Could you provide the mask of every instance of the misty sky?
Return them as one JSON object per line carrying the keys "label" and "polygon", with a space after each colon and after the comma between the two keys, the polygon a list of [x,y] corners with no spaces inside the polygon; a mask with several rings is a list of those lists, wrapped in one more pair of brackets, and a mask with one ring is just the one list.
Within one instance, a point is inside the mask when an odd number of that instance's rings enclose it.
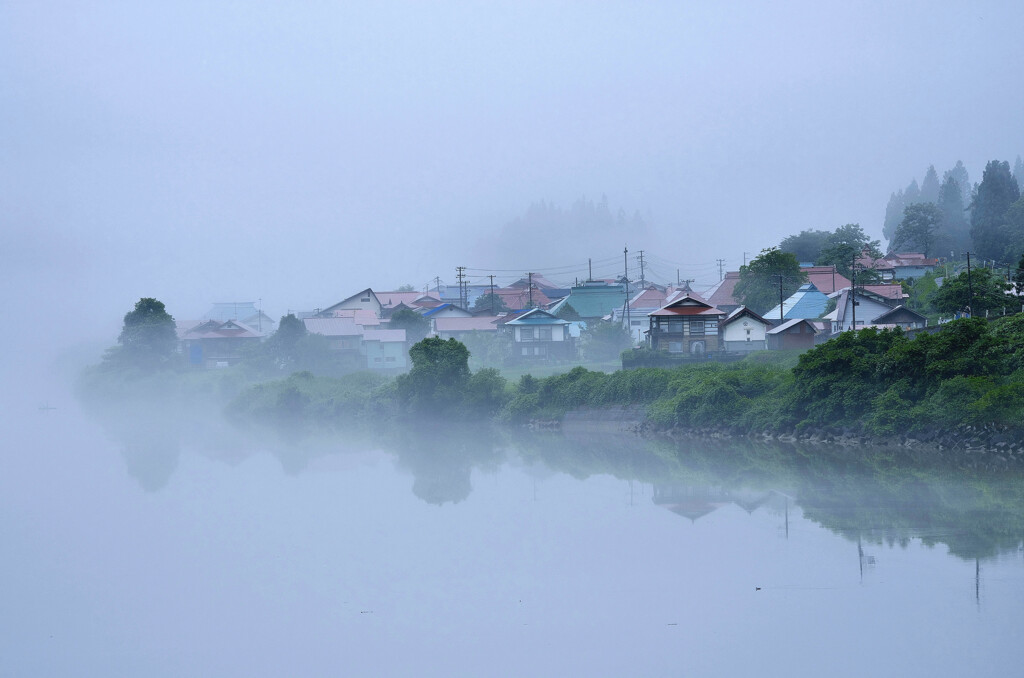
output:
{"label": "misty sky", "polygon": [[[986,161],[1024,153],[1024,88],[1020,87],[1024,3],[963,2],[511,3],[0,2],[0,279],[5,305],[47,327],[101,328],[115,337],[122,315],[142,296],[157,296],[179,318],[199,317],[211,302],[258,299],[271,314],[328,305],[364,287],[421,286],[437,274],[451,283],[456,265],[479,269],[540,270],[621,256],[622,244],[654,254],[705,285],[718,279],[717,258],[734,270],[750,254],[805,228],[829,229],[854,221],[879,238],[887,198],[934,163],[940,174],[961,158],[976,182]],[[567,207],[583,196],[645,217],[645,233],[530,234],[530,261],[502,247],[517,235],[501,229],[539,200]]]}

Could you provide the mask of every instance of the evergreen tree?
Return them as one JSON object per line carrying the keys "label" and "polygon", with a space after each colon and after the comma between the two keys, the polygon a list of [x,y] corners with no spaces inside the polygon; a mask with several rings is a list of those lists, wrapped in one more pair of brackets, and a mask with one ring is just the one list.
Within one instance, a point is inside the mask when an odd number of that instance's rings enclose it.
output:
{"label": "evergreen tree", "polygon": [[921,191],[915,178],[904,191],[904,204],[908,205],[914,204],[921,201],[920,195]]}
{"label": "evergreen tree", "polygon": [[970,249],[970,241],[969,224],[962,199],[962,191],[956,180],[948,171],[946,177],[940,189],[939,199],[937,204],[942,214],[942,226],[936,242],[935,251],[940,256],[946,256],[951,252],[962,252]]}
{"label": "evergreen tree", "polygon": [[951,177],[957,182],[961,192],[961,201],[966,206],[970,204],[971,200],[971,185],[968,173],[962,161],[958,160],[954,168],[945,172],[943,177],[944,181]]}
{"label": "evergreen tree", "polygon": [[410,309],[401,309],[393,314],[388,324],[389,329],[402,329],[406,330],[406,341],[410,343],[414,343],[423,339],[430,332],[430,321],[419,313]]}
{"label": "evergreen tree", "polygon": [[906,207],[904,218],[897,230],[892,246],[893,251],[920,251],[927,257],[934,252],[934,244],[942,228],[942,212],[934,203],[919,203]]}
{"label": "evergreen tree", "polygon": [[933,165],[930,165],[927,170],[921,186],[920,195],[920,202],[927,203],[935,203],[939,200],[940,186],[937,173]]}
{"label": "evergreen tree", "polygon": [[886,208],[885,218],[883,228],[883,236],[888,242],[892,242],[899,224],[902,220],[904,209],[906,205],[903,190],[892,193]]}
{"label": "evergreen tree", "polygon": [[1016,158],[1013,173],[1013,175],[1017,183],[1020,190],[1024,191],[1024,161],[1019,154]]}
{"label": "evergreen tree", "polygon": [[987,164],[972,204],[971,225],[970,232],[974,249],[980,258],[1003,260],[1007,255],[1007,246],[1013,241],[1017,240],[1016,234],[1006,227],[1005,218],[1010,206],[1020,198],[1020,189],[1010,170],[1009,162],[993,160]]}

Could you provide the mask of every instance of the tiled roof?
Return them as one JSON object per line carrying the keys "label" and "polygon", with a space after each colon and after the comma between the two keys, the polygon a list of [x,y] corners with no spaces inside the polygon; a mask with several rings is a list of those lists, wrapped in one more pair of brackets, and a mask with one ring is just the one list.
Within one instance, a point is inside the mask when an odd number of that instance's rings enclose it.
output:
{"label": "tiled roof", "polygon": [[499,318],[495,316],[475,316],[473,317],[442,317],[434,319],[435,329],[438,332],[490,331],[496,331]]}

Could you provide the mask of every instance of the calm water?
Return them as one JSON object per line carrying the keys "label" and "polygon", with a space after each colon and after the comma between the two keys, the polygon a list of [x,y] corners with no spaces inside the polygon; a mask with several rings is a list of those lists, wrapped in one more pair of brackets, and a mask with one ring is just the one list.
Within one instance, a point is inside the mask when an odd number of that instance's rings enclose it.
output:
{"label": "calm water", "polygon": [[911,472],[891,460],[820,462],[784,448],[674,448],[608,432],[541,436],[437,426],[348,441],[198,427],[194,422],[98,423],[66,401],[54,412],[27,408],[6,413],[7,440],[0,463],[0,535],[4,556],[0,603],[0,676],[822,676],[908,676],[1021,675],[1019,612],[1024,608],[1023,485],[1017,474],[958,474],[941,467]]}

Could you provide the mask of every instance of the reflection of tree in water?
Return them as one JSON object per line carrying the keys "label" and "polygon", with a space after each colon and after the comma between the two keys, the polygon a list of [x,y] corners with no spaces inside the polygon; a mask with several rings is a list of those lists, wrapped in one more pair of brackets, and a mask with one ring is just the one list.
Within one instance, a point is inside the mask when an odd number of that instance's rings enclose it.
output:
{"label": "reflection of tree in water", "polygon": [[488,426],[453,426],[427,424],[413,429],[395,431],[388,441],[397,454],[400,465],[410,470],[414,477],[412,490],[417,497],[430,504],[442,505],[447,502],[457,503],[467,498],[472,491],[471,474],[474,467],[493,470],[498,468],[504,457],[503,453],[495,448],[495,432]]}
{"label": "reflection of tree in water", "polygon": [[693,497],[715,487],[714,499],[744,505],[733,497],[740,488],[778,490],[794,496],[806,517],[858,544],[869,543],[906,547],[914,538],[926,545],[946,544],[951,554],[966,560],[989,558],[1018,549],[1024,537],[1024,473],[1019,469],[980,469],[976,458],[942,457],[930,450],[790,446],[739,441],[720,442],[708,441],[677,452],[685,471],[675,477],[677,485],[658,490],[666,497],[686,487]]}
{"label": "reflection of tree in water", "polygon": [[166,486],[177,467],[180,451],[180,443],[176,430],[169,427],[148,425],[137,423],[127,427],[107,428],[108,432],[121,446],[120,450],[129,475],[136,480],[146,492],[155,492]]}

